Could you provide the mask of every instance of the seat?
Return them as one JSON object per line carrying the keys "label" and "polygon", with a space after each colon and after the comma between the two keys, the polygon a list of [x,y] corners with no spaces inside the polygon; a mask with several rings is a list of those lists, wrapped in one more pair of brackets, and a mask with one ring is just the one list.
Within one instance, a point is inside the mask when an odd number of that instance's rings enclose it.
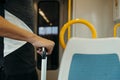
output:
{"label": "seat", "polygon": [[120,55],[120,38],[99,38],[95,39],[81,38],[71,38],[68,42],[63,54],[63,56],[61,62],[59,73],[58,80],[120,80],[120,61],[119,63]]}
{"label": "seat", "polygon": [[[116,34],[114,31],[114,38],[96,38],[97,36],[96,29],[95,31],[94,26],[87,21],[83,19],[78,19],[76,20],[72,20],[65,24],[62,28],[60,32],[60,42],[62,47],[65,48],[64,51],[61,62],[59,71],[58,80],[120,80],[120,38],[117,38],[115,34]],[[64,38],[64,34],[67,28],[69,28],[71,24],[75,24],[73,23],[81,23],[86,25],[92,32],[92,38],[75,38],[73,37],[68,40],[67,45],[65,45]],[[113,30],[116,31],[116,28]]]}

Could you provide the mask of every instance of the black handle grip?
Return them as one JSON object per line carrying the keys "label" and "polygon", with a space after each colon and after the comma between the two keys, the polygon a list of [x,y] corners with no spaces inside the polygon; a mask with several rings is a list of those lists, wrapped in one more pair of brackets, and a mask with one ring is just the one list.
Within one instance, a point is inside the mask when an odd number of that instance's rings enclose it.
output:
{"label": "black handle grip", "polygon": [[42,47],[42,55],[41,53],[42,59],[44,59],[46,58],[46,48],[44,47]]}

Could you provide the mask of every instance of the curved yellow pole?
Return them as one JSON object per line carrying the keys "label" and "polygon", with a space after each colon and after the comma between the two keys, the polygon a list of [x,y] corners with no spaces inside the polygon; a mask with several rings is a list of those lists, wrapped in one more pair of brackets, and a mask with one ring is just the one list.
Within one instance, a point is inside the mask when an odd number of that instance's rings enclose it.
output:
{"label": "curved yellow pole", "polygon": [[70,25],[74,24],[75,23],[80,23],[84,24],[91,30],[92,34],[92,38],[96,38],[97,37],[97,33],[95,29],[94,30],[94,26],[87,21],[83,19],[74,19],[76,20],[72,20],[65,24],[62,28],[60,32],[60,36],[59,37],[61,46],[64,48],[66,47],[66,45],[64,41],[64,35],[67,28],[71,26]]}
{"label": "curved yellow pole", "polygon": [[114,37],[117,37],[117,28],[120,27],[120,23],[119,23],[115,25],[114,28]]}

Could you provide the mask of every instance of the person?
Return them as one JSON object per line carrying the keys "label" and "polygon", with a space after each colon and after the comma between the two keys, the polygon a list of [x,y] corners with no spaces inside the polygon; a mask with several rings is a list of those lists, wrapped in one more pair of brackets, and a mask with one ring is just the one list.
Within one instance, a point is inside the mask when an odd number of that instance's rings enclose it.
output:
{"label": "person", "polygon": [[[53,41],[45,39],[45,38],[40,37],[35,34],[34,33],[34,22],[35,24],[34,15],[33,4],[33,0],[6,0],[5,7],[5,19],[2,17],[0,17],[0,36],[4,37],[4,44],[0,45],[0,46],[4,46],[4,51],[3,49],[4,55],[4,68],[5,80],[38,80],[36,70],[35,57],[34,55],[35,51],[33,46],[35,46],[37,48],[41,47],[45,47],[47,50],[49,55],[50,53],[51,55],[54,45],[55,45]],[[39,50],[36,52],[41,53]],[[14,40],[15,39],[17,40]],[[19,41],[20,40],[22,41]]]}
{"label": "person", "polygon": [[[26,41],[30,43],[35,47],[37,48],[44,47],[47,49],[48,54],[52,54],[51,53],[55,44],[53,41],[46,39],[36,35],[37,34],[34,34],[21,28],[20,28],[13,24],[9,22],[2,17],[0,15],[0,36],[5,37],[6,37],[19,40]],[[37,49],[37,53],[41,54],[41,50]]]}

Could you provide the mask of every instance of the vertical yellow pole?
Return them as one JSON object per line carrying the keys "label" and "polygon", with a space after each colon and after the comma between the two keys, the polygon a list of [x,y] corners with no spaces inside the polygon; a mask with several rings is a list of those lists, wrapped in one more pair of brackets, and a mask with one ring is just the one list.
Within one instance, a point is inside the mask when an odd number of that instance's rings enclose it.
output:
{"label": "vertical yellow pole", "polygon": [[[71,19],[71,0],[68,0],[68,23]],[[71,35],[71,27],[69,27],[68,30],[68,41],[70,39]]]}

